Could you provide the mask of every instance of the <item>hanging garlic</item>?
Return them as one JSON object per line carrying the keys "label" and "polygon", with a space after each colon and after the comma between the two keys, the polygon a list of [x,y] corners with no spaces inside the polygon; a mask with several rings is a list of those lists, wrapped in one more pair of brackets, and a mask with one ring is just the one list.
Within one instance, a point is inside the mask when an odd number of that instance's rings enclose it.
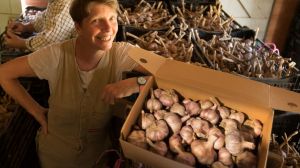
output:
{"label": "hanging garlic", "polygon": [[167,124],[164,120],[157,120],[151,124],[146,130],[146,137],[150,139],[152,141],[160,141],[167,137],[169,133],[169,130]]}
{"label": "hanging garlic", "polygon": [[168,148],[165,142],[163,141],[158,141],[154,143],[148,138],[146,138],[147,142],[151,148],[149,149],[155,153],[160,154],[158,155],[165,156],[167,154]]}
{"label": "hanging garlic", "polygon": [[180,131],[180,135],[182,138],[183,139],[183,143],[191,144],[194,139],[196,139],[194,135],[194,131],[193,130],[190,126],[186,125],[187,126],[183,126]]}
{"label": "hanging garlic", "polygon": [[233,155],[236,156],[240,153],[244,151],[245,148],[253,150],[254,148],[255,150],[255,144],[251,142],[245,141],[240,134],[240,132],[238,131],[231,131],[231,132],[225,135],[225,146],[228,151]]}
{"label": "hanging garlic", "polygon": [[174,134],[175,134],[179,133],[182,126],[181,118],[175,113],[167,113],[164,115],[164,119],[167,123],[171,129],[173,133]]}
{"label": "hanging garlic", "polygon": [[210,109],[205,109],[207,110],[202,110],[200,114],[200,117],[204,119],[209,121],[209,122],[213,124],[217,124],[219,121],[220,117],[218,113],[214,110]]}
{"label": "hanging garlic", "polygon": [[240,112],[231,112],[230,116],[228,117],[231,119],[233,119],[237,121],[241,124],[243,124],[244,120],[245,122],[246,115],[244,113]]}
{"label": "hanging garlic", "polygon": [[191,144],[191,148],[192,152],[196,157],[197,159],[201,164],[210,165],[215,161],[217,157],[217,153],[216,152],[213,148],[213,145],[217,137],[213,136],[210,136],[207,141],[199,140],[194,140]]}
{"label": "hanging garlic", "polygon": [[145,130],[145,129],[151,125],[155,120],[154,116],[153,115],[149,113],[145,113],[144,109],[143,111],[142,109],[139,122],[141,123],[139,124],[141,128]]}
{"label": "hanging garlic", "polygon": [[199,115],[200,113],[200,107],[198,103],[194,101],[193,101],[190,99],[187,99],[183,100],[183,103],[185,107],[186,111],[187,114],[188,112],[188,115],[193,116]]}
{"label": "hanging garlic", "polygon": [[146,140],[145,131],[141,130],[134,130],[128,135],[127,140],[128,142],[144,149],[147,149],[148,148]]}
{"label": "hanging garlic", "polygon": [[237,155],[236,159],[236,163],[238,168],[256,168],[257,166],[257,159],[255,155],[251,152],[247,151],[244,151],[244,152]]}
{"label": "hanging garlic", "polygon": [[174,103],[170,109],[170,112],[176,113],[181,116],[185,116],[186,115],[185,112],[185,107],[182,105],[178,103]]}
{"label": "hanging garlic", "polygon": [[219,148],[218,155],[218,160],[224,164],[224,165],[229,166],[233,165],[233,161],[232,156],[228,150],[224,147],[223,146],[220,150]]}
{"label": "hanging garlic", "polygon": [[256,137],[260,136],[262,131],[262,126],[263,128],[261,121],[260,121],[256,119],[252,119],[254,120],[247,119],[244,123],[244,125],[249,127],[253,129],[254,137]]}
{"label": "hanging garlic", "polygon": [[189,119],[186,123],[186,125],[190,125],[197,136],[197,137],[201,138],[202,136],[202,138],[207,137],[208,132],[210,128],[210,125],[208,121],[204,120],[199,117],[195,118],[193,118]]}

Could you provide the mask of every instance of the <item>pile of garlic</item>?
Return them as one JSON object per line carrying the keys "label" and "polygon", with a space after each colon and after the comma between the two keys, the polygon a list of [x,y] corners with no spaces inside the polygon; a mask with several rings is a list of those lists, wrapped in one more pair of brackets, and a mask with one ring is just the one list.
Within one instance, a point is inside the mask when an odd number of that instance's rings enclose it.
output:
{"label": "pile of garlic", "polygon": [[145,103],[145,108],[141,110],[141,114],[134,128],[128,136],[127,141],[140,147],[154,152],[158,154],[175,160],[188,165],[196,167],[203,165],[216,168],[236,167],[248,168],[256,167],[257,163],[256,150],[256,143],[261,138],[262,124],[259,120],[249,118],[245,113],[232,109],[221,104],[218,99],[213,97],[206,100],[195,100],[183,98],[174,89],[168,89],[164,90],[159,88],[154,90],[151,89],[151,96]]}

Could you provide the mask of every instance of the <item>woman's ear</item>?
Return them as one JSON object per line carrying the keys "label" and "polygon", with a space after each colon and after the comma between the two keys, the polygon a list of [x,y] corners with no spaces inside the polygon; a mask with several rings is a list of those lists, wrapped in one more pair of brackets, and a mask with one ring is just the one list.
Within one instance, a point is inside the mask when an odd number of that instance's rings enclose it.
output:
{"label": "woman's ear", "polygon": [[79,34],[81,30],[81,25],[79,23],[75,22],[75,27],[77,34]]}

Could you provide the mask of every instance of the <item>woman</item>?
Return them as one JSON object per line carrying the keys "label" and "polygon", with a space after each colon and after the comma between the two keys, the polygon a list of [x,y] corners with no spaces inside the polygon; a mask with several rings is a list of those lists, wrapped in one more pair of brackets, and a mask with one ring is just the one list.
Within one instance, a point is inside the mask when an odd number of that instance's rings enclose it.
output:
{"label": "woman", "polygon": [[[75,32],[74,23],[69,13],[70,3],[71,5],[72,0],[48,0],[47,10],[44,10],[42,14],[37,15],[36,19],[28,23],[12,22],[8,24],[4,42],[7,47],[23,49],[27,49],[31,51],[35,51],[45,46],[55,42],[60,42],[69,39],[73,36],[75,36]],[[22,32],[20,33],[29,32],[31,33],[35,32],[36,34],[26,39],[20,37],[14,34],[16,32]]]}
{"label": "woman", "polygon": [[[19,102],[41,125],[41,130],[37,137],[38,153],[40,161],[42,167],[49,168],[59,167],[66,168],[72,167],[87,168],[92,167],[100,154],[109,147],[107,136],[109,130],[107,127],[111,114],[109,111],[109,104],[113,104],[116,99],[128,96],[139,91],[139,86],[137,83],[137,78],[131,78],[120,81],[122,71],[135,70],[143,72],[142,68],[138,67],[135,62],[128,57],[127,52],[132,46],[127,43],[112,43],[117,33],[117,14],[118,4],[117,0],[74,0],[70,8],[70,13],[74,21],[78,36],[76,39],[69,40],[62,43],[50,45],[27,56],[18,58],[0,66],[0,81],[1,85],[5,91]],[[36,76],[42,79],[48,80],[50,89],[49,109],[44,108],[34,101],[17,80],[18,77],[27,77]]]}

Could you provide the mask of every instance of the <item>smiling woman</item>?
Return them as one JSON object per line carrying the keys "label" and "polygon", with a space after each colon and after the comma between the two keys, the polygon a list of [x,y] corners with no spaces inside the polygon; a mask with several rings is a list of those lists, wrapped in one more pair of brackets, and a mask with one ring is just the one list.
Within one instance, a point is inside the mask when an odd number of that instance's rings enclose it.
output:
{"label": "smiling woman", "polygon": [[[78,35],[76,38],[45,47],[29,55],[17,58],[0,66],[0,83],[3,89],[23,106],[40,124],[41,128],[37,135],[37,150],[42,168],[63,168],[68,167],[75,168],[90,167],[94,166],[98,156],[104,151],[110,147],[108,136],[109,130],[108,125],[112,116],[110,109],[110,104],[114,104],[115,100],[121,98],[128,96],[139,91],[139,87],[136,77],[121,80],[121,72],[134,70],[145,73],[143,69],[136,64],[133,60],[128,57],[128,50],[133,47],[131,44],[123,42],[117,43],[113,42],[116,35],[118,25],[116,20],[118,5],[118,0],[73,0],[70,10],[71,17],[74,21]],[[38,78],[47,80],[50,88],[49,109],[44,108],[33,99],[20,84],[17,79],[25,76],[37,76]]]}

